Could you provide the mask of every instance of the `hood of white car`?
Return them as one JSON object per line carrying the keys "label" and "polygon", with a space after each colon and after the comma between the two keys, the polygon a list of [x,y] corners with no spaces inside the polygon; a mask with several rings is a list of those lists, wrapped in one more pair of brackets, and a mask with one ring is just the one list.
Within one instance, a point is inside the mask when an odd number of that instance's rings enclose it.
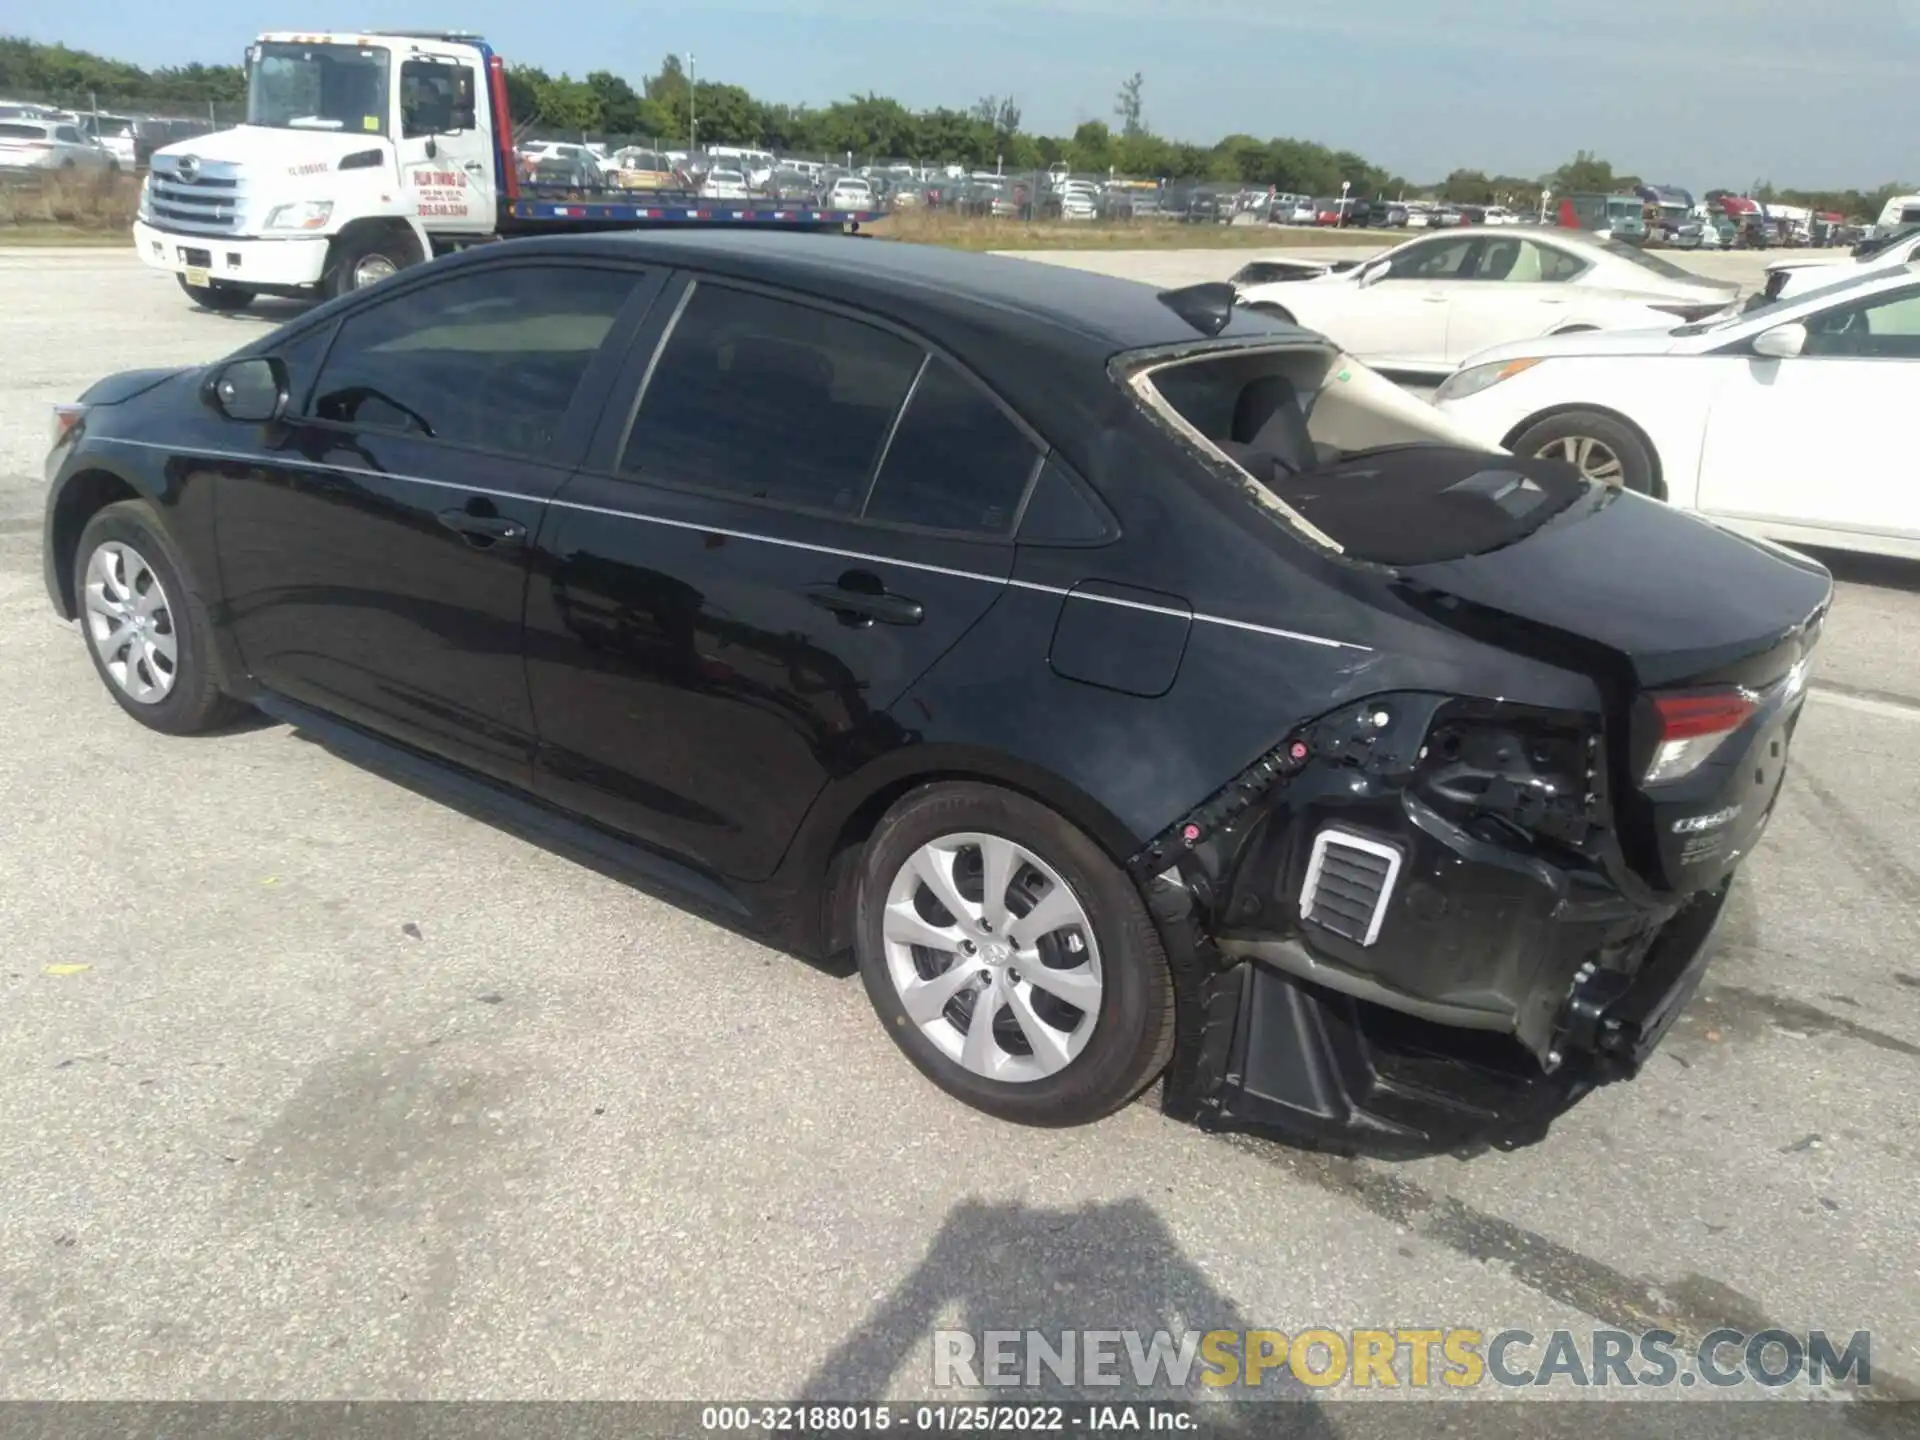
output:
{"label": "hood of white car", "polygon": [[1587,331],[1540,337],[1503,344],[1474,354],[1460,365],[1462,370],[1486,364],[1525,358],[1627,357],[1670,354],[1677,348],[1681,339],[1666,328],[1629,330]]}
{"label": "hood of white car", "polygon": [[160,148],[153,153],[163,169],[175,168],[163,162],[191,155],[201,162],[257,167],[266,174],[278,168],[290,174],[312,173],[309,167],[333,168],[344,156],[387,144],[381,135],[360,132],[249,126],[194,137]]}

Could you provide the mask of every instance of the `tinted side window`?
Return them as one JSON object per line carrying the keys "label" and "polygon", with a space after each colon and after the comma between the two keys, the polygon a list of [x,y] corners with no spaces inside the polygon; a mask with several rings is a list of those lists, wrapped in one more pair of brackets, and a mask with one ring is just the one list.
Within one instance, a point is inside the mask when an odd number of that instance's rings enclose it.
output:
{"label": "tinted side window", "polygon": [[317,419],[362,427],[408,431],[425,437],[516,454],[539,455],[554,442],[580,379],[640,277],[637,273],[564,266],[521,266],[472,272],[414,290],[344,320],[321,375],[310,413]]}
{"label": "tinted side window", "polygon": [[621,460],[622,471],[674,483],[848,515],[858,513],[890,427],[924,357],[919,347],[878,328],[812,307],[703,283],[698,285],[672,330],[644,395]]}
{"label": "tinted side window", "polygon": [[865,518],[937,528],[1003,534],[1010,529],[1038,458],[1034,445],[986,394],[947,361],[931,359],[900,420],[865,511]]}
{"label": "tinted side window", "polygon": [[1443,279],[1459,278],[1468,255],[1479,242],[1472,237],[1432,242],[1406,248],[1394,259],[1388,278]]}

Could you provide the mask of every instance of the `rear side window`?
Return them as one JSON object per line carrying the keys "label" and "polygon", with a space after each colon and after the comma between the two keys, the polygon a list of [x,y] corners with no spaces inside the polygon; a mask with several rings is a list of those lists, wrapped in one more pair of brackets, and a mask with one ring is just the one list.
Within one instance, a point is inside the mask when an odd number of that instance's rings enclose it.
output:
{"label": "rear side window", "polygon": [[1039,457],[1036,447],[988,395],[947,361],[931,358],[897,427],[865,511],[866,519],[943,529],[1005,534],[1010,530]]}
{"label": "rear side window", "polygon": [[580,380],[640,277],[638,273],[565,266],[518,266],[474,271],[412,290],[344,320],[320,376],[311,412],[316,419],[352,426],[408,432],[425,438],[541,458],[556,439]]}
{"label": "rear side window", "polygon": [[892,423],[922,363],[922,349],[894,334],[835,313],[767,296],[701,283],[680,313],[645,391],[620,462],[624,472],[651,479],[846,516],[858,515]]}

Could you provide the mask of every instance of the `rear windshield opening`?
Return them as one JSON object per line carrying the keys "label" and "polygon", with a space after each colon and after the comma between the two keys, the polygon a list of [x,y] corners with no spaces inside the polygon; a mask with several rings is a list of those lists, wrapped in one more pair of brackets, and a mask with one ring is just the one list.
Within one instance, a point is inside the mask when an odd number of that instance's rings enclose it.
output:
{"label": "rear windshield opening", "polygon": [[1258,498],[1309,537],[1358,559],[1388,564],[1427,563],[1485,552],[1524,538],[1589,491],[1574,468],[1549,461],[1521,461],[1457,428],[1438,411],[1343,353],[1302,347],[1229,350],[1147,366],[1131,378],[1137,397],[1215,465],[1230,465],[1251,483]]}

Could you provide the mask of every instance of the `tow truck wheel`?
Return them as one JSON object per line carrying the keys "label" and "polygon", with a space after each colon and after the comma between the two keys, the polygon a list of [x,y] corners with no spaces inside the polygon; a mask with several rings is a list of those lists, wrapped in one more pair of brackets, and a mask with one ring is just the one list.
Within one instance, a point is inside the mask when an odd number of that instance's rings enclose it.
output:
{"label": "tow truck wheel", "polygon": [[908,794],[881,820],[866,845],[859,869],[854,948],[868,996],[892,1039],[920,1071],[951,1096],[992,1115],[1037,1127],[1091,1123],[1129,1103],[1163,1071],[1173,1048],[1175,1005],[1169,966],[1159,935],[1135,884],[1090,837],[1046,806],[1024,795],[979,783],[932,783]]}
{"label": "tow truck wheel", "polygon": [[331,298],[357,291],[391,277],[415,261],[412,238],[390,230],[345,236],[339,241],[324,282],[326,293]]}
{"label": "tow truck wheel", "polygon": [[255,298],[256,292],[248,288],[215,282],[204,286],[189,285],[183,276],[175,276],[181,288],[197,307],[207,310],[222,313],[237,312],[247,307]]}

